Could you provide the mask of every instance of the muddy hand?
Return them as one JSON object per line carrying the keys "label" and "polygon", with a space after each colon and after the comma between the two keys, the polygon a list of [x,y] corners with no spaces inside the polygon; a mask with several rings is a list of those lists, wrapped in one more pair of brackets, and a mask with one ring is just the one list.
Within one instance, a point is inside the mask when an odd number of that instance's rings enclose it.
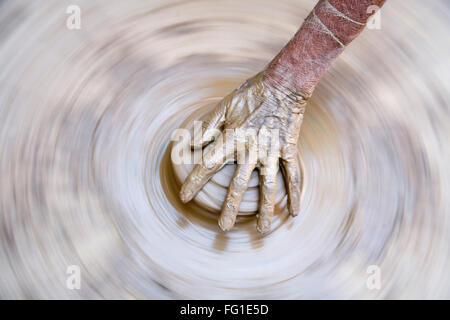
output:
{"label": "muddy hand", "polygon": [[[219,226],[226,231],[232,228],[238,215],[240,203],[247,188],[253,170],[258,167],[260,175],[260,194],[259,213],[257,217],[257,231],[264,233],[270,230],[274,210],[276,190],[276,177],[281,164],[285,180],[288,197],[288,206],[290,214],[294,216],[298,215],[300,204],[300,189],[301,175],[297,155],[297,143],[306,103],[309,95],[305,94],[296,94],[264,83],[264,76],[263,72],[248,80],[221,101],[204,122],[202,131],[197,139],[202,146],[208,145],[201,164],[197,164],[182,185],[180,193],[181,200],[186,203],[193,199],[210,178],[227,163],[237,161],[237,167],[229,187],[219,220]],[[210,142],[214,136],[214,142]]]}

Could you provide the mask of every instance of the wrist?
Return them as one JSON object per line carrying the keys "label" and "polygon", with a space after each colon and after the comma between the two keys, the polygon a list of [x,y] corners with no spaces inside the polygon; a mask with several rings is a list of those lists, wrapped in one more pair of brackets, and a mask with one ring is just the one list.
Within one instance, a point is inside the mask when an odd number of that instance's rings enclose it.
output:
{"label": "wrist", "polygon": [[288,96],[300,96],[309,98],[313,90],[313,89],[308,90],[311,86],[305,85],[304,79],[294,71],[292,71],[297,69],[291,67],[284,66],[281,64],[277,64],[276,67],[270,65],[264,70],[262,80],[264,84],[278,91],[282,92]]}
{"label": "wrist", "polygon": [[296,90],[292,88],[288,82],[278,81],[277,82],[277,78],[273,78],[273,76],[265,70],[262,73],[261,81],[270,93],[270,97],[276,101],[275,103],[280,107],[288,109],[291,113],[300,114],[298,113],[304,114],[306,105],[311,95],[310,93]]}

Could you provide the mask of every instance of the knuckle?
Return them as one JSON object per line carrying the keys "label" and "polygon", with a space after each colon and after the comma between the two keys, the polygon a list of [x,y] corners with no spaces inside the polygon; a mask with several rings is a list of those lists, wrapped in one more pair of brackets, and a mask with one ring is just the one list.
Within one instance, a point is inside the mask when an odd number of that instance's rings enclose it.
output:
{"label": "knuckle", "polygon": [[296,145],[291,143],[288,143],[282,147],[281,150],[281,155],[284,160],[291,161],[295,160],[297,155],[297,150]]}

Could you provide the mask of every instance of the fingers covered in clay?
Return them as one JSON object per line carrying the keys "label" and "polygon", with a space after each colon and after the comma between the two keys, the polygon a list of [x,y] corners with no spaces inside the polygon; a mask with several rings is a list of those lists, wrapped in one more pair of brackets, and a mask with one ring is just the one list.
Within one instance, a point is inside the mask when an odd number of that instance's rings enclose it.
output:
{"label": "fingers covered in clay", "polygon": [[289,213],[293,216],[297,216],[300,210],[301,188],[301,172],[299,164],[297,158],[297,149],[293,147],[289,147],[284,149],[282,155],[282,169],[285,181],[288,198],[288,207]]}
{"label": "fingers covered in clay", "polygon": [[[222,100],[210,114],[201,126],[196,130],[195,142],[196,146],[208,146],[202,150],[206,154],[203,158],[203,163],[195,166],[193,171],[187,177],[181,189],[180,195],[182,202],[187,202],[194,198],[199,191],[218,170],[232,159],[237,162],[237,167],[227,192],[219,220],[219,227],[227,232],[234,226],[241,202],[248,185],[251,174],[257,164],[260,169],[260,198],[256,229],[263,234],[270,231],[274,213],[276,190],[276,177],[279,170],[279,159],[282,158],[289,201],[289,211],[292,216],[299,214],[301,177],[297,159],[296,147],[304,111],[309,95],[302,92],[296,93],[264,83],[264,71],[247,81]],[[214,138],[214,142],[209,144]]]}
{"label": "fingers covered in clay", "polygon": [[252,163],[238,164],[230,185],[227,193],[221,214],[219,220],[219,225],[222,230],[227,231],[231,229],[234,225],[239,211],[240,204],[248,185],[252,171],[255,169],[256,163],[250,162]]}
{"label": "fingers covered in clay", "polygon": [[265,165],[262,166],[260,170],[260,199],[259,212],[257,218],[257,230],[261,233],[266,233],[270,231],[275,204],[276,190],[276,179],[279,167],[278,157],[270,157]]}
{"label": "fingers covered in clay", "polygon": [[219,138],[217,142],[205,155],[201,164],[197,164],[194,168],[192,172],[188,176],[181,187],[180,194],[181,201],[185,203],[193,199],[202,188],[209,180],[226,162],[229,155],[225,146],[222,138]]}
{"label": "fingers covered in clay", "polygon": [[201,123],[200,129],[194,128],[194,138],[192,144],[192,148],[200,148],[205,146],[211,142],[215,138],[219,136],[221,132],[220,129],[223,125],[225,121],[226,104],[226,98],[215,107],[213,111],[209,113],[207,117]]}

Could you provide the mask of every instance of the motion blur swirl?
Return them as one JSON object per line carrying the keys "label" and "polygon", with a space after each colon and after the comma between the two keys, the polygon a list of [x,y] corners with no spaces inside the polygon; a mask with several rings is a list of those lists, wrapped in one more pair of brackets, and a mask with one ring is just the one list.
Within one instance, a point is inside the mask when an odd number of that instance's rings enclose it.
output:
{"label": "motion blur swirl", "polygon": [[[253,218],[241,215],[232,231],[223,234],[217,226],[217,213],[231,168],[224,168],[194,203],[184,205],[178,200],[179,182],[170,161],[171,132],[200,117],[244,80],[259,72],[293,35],[316,2],[304,0],[194,1],[54,1],[0,1],[0,298],[414,298],[450,298],[450,175],[449,170],[450,102],[449,43],[450,8],[445,0],[421,1],[388,0],[381,13],[381,29],[368,29],[351,44],[322,80],[309,102],[299,140],[304,175],[301,213],[294,219],[287,214],[285,191],[280,187],[272,231],[263,237],[257,233]],[[66,7],[76,3],[81,9],[81,29],[69,30],[66,26]],[[69,265],[80,266],[82,288],[73,291],[66,286]],[[244,201],[245,212],[255,212],[258,180],[256,176]],[[369,265],[379,268],[381,281],[379,290],[367,286]]]}

